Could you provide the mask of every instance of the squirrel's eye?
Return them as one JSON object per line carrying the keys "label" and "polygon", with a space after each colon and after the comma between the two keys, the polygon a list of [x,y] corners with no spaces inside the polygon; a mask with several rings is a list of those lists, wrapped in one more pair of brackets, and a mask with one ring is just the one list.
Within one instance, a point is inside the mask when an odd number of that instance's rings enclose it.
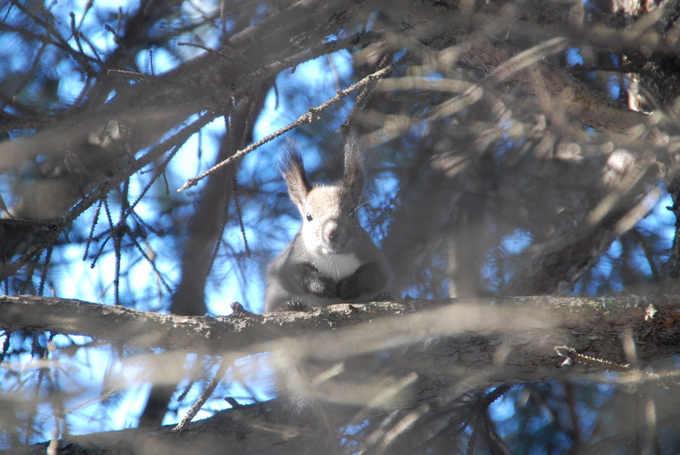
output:
{"label": "squirrel's eye", "polygon": [[306,216],[306,220],[308,221],[312,221],[312,219],[313,219],[311,214],[309,213],[307,213]]}

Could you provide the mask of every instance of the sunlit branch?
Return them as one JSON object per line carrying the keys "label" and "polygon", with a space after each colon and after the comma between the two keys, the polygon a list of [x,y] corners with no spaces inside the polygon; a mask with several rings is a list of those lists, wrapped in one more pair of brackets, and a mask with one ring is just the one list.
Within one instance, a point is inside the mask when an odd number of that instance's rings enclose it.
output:
{"label": "sunlit branch", "polygon": [[319,114],[346,97],[353,92],[381,78],[390,73],[403,64],[410,57],[404,56],[397,62],[379,70],[369,75],[346,89],[337,92],[337,95],[318,106],[310,108],[308,112],[299,117],[298,119],[275,132],[239,151],[230,157],[214,166],[197,177],[190,179],[181,187],[176,191],[180,192],[194,186],[201,180],[221,168],[242,157],[270,141],[301,125],[312,123],[320,118]]}

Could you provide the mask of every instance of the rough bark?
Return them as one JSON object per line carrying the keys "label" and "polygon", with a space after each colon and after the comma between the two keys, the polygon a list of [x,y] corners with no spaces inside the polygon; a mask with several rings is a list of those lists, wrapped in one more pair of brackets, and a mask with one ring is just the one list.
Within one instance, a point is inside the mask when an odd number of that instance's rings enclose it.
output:
{"label": "rough bark", "polygon": [[[640,346],[638,353],[641,361],[678,352],[680,336],[680,296],[661,295],[596,298],[544,297],[510,297],[483,299],[412,300],[361,304],[342,304],[317,308],[309,312],[288,312],[257,314],[245,313],[227,317],[193,317],[157,314],[115,306],[107,306],[74,300],[28,296],[0,296],[0,328],[8,330],[48,330],[58,333],[89,336],[134,347],[150,347],[215,354],[234,352],[240,356],[272,349],[284,337],[318,337],[318,341],[359,337],[366,346],[336,346],[331,354],[325,350],[324,355],[341,357],[353,353],[385,348],[391,345],[406,345],[430,337],[466,336],[473,334],[489,338],[486,342],[507,335],[524,360],[517,366],[532,368],[558,356],[552,349],[555,345],[569,344],[578,349],[586,346],[596,350],[591,353],[615,361],[622,361],[619,337],[624,330],[631,330],[637,339],[651,341]],[[540,345],[551,345],[539,339],[548,335],[554,342],[542,356],[533,357],[537,352],[520,348],[533,340]],[[470,354],[468,367],[480,366],[479,360],[492,364],[491,356]],[[297,347],[313,356],[318,346],[310,342],[305,349],[301,344]],[[481,344],[464,348],[471,353],[483,350]],[[380,341],[387,333],[391,338]]]}

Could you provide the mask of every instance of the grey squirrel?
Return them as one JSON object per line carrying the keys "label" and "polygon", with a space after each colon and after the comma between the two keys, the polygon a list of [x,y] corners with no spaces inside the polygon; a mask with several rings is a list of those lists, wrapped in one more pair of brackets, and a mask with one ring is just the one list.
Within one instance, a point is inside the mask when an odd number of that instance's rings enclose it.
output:
{"label": "grey squirrel", "polygon": [[265,310],[269,312],[284,309],[301,309],[344,302],[363,302],[380,299],[380,294],[385,292],[389,279],[389,271],[383,256],[368,234],[360,225],[357,214],[366,179],[363,154],[356,134],[352,133],[347,140],[344,156],[344,175],[342,181],[329,185],[311,185],[307,178],[300,151],[291,146],[284,151],[279,168],[286,182],[290,197],[302,215],[302,226],[293,240],[268,266]]}

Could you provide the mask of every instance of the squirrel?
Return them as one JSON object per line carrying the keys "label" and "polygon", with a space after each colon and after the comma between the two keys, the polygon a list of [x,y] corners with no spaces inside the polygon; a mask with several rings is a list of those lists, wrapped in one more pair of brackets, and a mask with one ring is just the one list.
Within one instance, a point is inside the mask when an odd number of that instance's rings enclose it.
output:
{"label": "squirrel", "polygon": [[356,134],[352,133],[347,140],[344,155],[344,175],[342,181],[329,185],[311,185],[308,180],[300,151],[293,146],[289,146],[283,153],[279,168],[286,182],[290,198],[302,215],[302,224],[294,239],[268,266],[265,310],[269,312],[279,310],[300,310],[337,303],[362,302],[385,299],[390,274],[384,257],[367,232],[361,227],[357,214],[366,179],[363,154]]}

